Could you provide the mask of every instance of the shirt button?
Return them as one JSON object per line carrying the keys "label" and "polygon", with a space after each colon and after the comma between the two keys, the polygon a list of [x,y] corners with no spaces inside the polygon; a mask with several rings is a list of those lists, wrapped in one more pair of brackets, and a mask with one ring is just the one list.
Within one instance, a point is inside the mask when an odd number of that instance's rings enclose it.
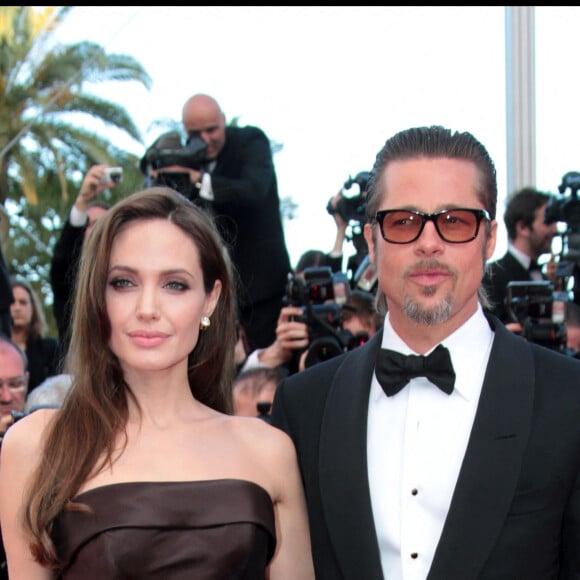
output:
{"label": "shirt button", "polygon": [[418,494],[418,491],[415,487],[414,489],[412,489],[411,493],[414,497],[415,496]]}
{"label": "shirt button", "polygon": [[418,555],[418,553],[414,553],[416,552],[412,553],[411,554],[411,558],[413,559],[417,559]]}

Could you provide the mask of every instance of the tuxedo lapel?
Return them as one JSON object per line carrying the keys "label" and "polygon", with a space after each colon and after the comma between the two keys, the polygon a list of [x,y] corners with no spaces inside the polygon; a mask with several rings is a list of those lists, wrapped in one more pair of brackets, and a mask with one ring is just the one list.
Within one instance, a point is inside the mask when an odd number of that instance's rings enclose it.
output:
{"label": "tuxedo lapel", "polygon": [[533,402],[533,362],[530,350],[526,342],[508,331],[503,325],[496,323],[494,341],[478,407],[468,445],[448,514],[428,578],[430,580],[456,578],[467,580],[477,578],[500,532],[514,494],[531,425]]}
{"label": "tuxedo lapel", "polygon": [[369,395],[376,353],[381,343],[382,332],[378,332],[368,343],[351,351],[335,374],[329,393],[321,427],[320,448],[320,488],[324,514],[335,553],[345,577],[352,578],[382,578],[379,552],[370,499],[367,463],[367,419]]}

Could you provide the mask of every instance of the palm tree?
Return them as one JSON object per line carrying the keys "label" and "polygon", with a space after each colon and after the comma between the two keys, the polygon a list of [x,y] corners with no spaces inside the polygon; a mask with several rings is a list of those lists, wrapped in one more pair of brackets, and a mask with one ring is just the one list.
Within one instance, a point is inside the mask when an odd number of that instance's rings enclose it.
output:
{"label": "palm tree", "polygon": [[[10,198],[17,200],[23,195],[29,204],[38,205],[40,195],[56,195],[65,200],[69,198],[70,176],[79,171],[83,175],[92,164],[99,163],[133,166],[134,159],[128,153],[116,148],[106,138],[87,128],[98,125],[120,129],[141,144],[140,132],[124,108],[86,92],[87,85],[115,81],[136,81],[150,89],[151,79],[141,65],[131,56],[107,53],[96,43],[83,42],[65,46],[54,45],[52,34],[73,7],[45,7],[42,11],[30,6],[0,6],[0,205]],[[39,193],[38,182],[53,183],[57,188],[48,187]]]}
{"label": "palm tree", "polygon": [[84,42],[63,46],[55,43],[53,33],[74,7],[1,6],[0,11],[0,235],[3,252],[11,272],[20,274],[27,278],[43,298],[48,320],[52,322],[51,312],[52,294],[48,278],[50,257],[61,226],[86,171],[96,163],[124,166],[124,182],[112,190],[108,201],[113,202],[128,192],[136,190],[144,183],[136,156],[117,147],[96,128],[112,128],[125,133],[142,145],[142,138],[138,129],[124,108],[91,94],[88,89],[100,82],[137,82],[149,89],[152,81],[141,65],[131,56],[107,53],[96,43]]}

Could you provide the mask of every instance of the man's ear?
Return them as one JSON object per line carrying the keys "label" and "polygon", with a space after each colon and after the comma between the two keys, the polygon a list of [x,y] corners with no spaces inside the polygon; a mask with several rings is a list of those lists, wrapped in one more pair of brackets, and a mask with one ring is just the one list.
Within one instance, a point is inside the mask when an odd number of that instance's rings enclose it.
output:
{"label": "man's ear", "polygon": [[372,224],[367,223],[364,226],[363,232],[365,240],[367,244],[369,259],[375,265],[375,254],[374,239],[373,235],[374,233]]}
{"label": "man's ear", "polygon": [[531,229],[531,226],[526,224],[523,220],[518,220],[516,223],[516,237],[520,236],[521,235],[527,235]]}
{"label": "man's ear", "polygon": [[497,234],[498,224],[496,220],[492,220],[490,227],[490,233],[487,240],[485,250],[485,257],[486,261],[490,259],[494,253],[497,241]]}

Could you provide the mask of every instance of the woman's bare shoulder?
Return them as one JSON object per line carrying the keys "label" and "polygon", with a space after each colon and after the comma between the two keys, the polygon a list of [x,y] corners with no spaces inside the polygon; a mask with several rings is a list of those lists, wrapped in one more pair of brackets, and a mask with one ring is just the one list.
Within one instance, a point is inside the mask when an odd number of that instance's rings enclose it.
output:
{"label": "woman's bare shoulder", "polygon": [[9,427],[4,436],[2,442],[2,455],[7,454],[10,450],[14,450],[21,454],[27,455],[37,451],[39,447],[43,444],[47,430],[56,416],[58,410],[54,409],[40,409],[30,414],[25,416]]}
{"label": "woman's bare shoulder", "polygon": [[285,432],[278,428],[271,425],[266,421],[257,417],[237,417],[235,416],[231,418],[233,428],[238,436],[255,452],[260,452],[267,456],[268,461],[284,462],[289,461],[295,461],[295,449],[292,440]]}

